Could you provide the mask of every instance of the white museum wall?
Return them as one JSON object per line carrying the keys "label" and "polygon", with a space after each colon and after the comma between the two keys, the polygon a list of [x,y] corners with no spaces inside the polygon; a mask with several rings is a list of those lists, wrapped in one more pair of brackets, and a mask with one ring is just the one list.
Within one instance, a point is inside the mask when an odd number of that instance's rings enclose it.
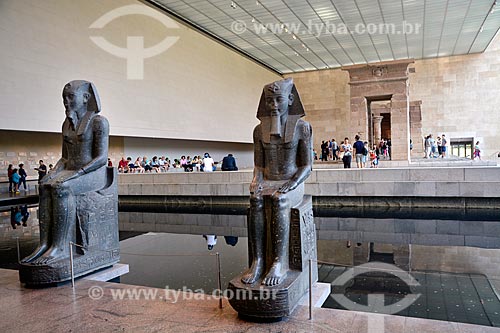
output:
{"label": "white museum wall", "polygon": [[[46,132],[60,132],[60,125],[64,116],[61,95],[63,86],[70,80],[85,79],[94,82],[101,97],[103,113],[110,121],[112,135],[126,136],[251,143],[253,127],[257,124],[256,111],[263,85],[281,77],[203,35],[179,23],[178,29],[169,29],[153,18],[143,15],[130,15],[117,18],[101,29],[88,29],[92,23],[110,10],[128,4],[145,5],[138,1],[127,0],[87,1],[45,0],[1,0],[0,5],[0,112],[0,129]],[[106,52],[93,43],[89,36],[102,36],[112,43],[120,47],[126,46],[127,36],[144,36],[145,47],[153,46],[168,36],[179,36],[179,40],[165,52],[144,60],[144,80],[127,80],[126,59],[119,58]]]}

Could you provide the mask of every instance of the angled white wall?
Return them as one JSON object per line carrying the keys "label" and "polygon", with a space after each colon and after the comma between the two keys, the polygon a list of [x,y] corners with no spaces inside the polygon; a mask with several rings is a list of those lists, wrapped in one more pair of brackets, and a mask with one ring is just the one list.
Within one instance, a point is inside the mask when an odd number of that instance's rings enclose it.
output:
{"label": "angled white wall", "polygon": [[[201,34],[177,22],[179,28],[169,29],[153,18],[142,15],[129,15],[118,18],[101,29],[88,29],[92,23],[106,13],[118,7],[131,4],[147,6],[138,1],[100,0],[73,1],[63,0],[1,0],[0,5],[0,90],[0,129],[59,132],[64,115],[61,94],[63,86],[69,81],[75,79],[86,79],[94,82],[101,96],[103,115],[107,116],[111,125],[111,134],[122,136],[251,143],[253,128],[258,122],[255,116],[261,90],[264,84],[280,79],[277,75]],[[144,36],[145,47],[153,46],[168,36],[178,36],[179,40],[165,52],[144,61],[144,80],[127,80],[126,60],[107,53],[92,42],[89,36],[102,36],[119,47],[126,47],[127,36]]]}

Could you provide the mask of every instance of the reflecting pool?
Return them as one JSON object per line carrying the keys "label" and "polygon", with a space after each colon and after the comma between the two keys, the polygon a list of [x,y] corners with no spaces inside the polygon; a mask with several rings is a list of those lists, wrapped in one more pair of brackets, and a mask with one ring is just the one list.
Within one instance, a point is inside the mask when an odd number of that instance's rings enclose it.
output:
{"label": "reflecting pool", "polygon": [[[495,243],[496,230],[500,225],[493,212],[477,214],[458,212],[443,215],[442,209],[434,214],[431,209],[424,212],[398,210],[391,215],[390,211],[328,210],[322,209],[314,219],[317,226],[319,281],[332,284],[332,293],[322,307],[379,312],[380,308],[370,303],[375,296],[382,300],[382,308],[394,306],[390,313],[399,315],[500,327],[500,302],[496,292],[500,287],[500,245]],[[130,273],[121,277],[121,283],[161,288],[182,289],[211,293],[217,288],[218,274],[216,254],[220,254],[222,287],[226,287],[229,280],[247,268],[247,239],[244,234],[246,216],[233,212],[229,215],[120,212],[120,224],[131,228],[120,231],[121,261],[130,265]],[[4,207],[0,214],[0,268],[17,269],[17,240],[22,257],[30,253],[37,245],[39,236],[37,206]],[[357,275],[347,280],[342,278],[353,266],[374,265],[387,265]],[[419,295],[408,307],[399,305],[406,297]],[[159,226],[173,226],[176,232],[146,231],[157,230]],[[477,246],[464,246],[458,244],[459,239],[477,242]],[[413,286],[404,279],[409,276],[416,282]],[[130,230],[140,225],[142,231]],[[395,239],[392,243],[384,239]]]}

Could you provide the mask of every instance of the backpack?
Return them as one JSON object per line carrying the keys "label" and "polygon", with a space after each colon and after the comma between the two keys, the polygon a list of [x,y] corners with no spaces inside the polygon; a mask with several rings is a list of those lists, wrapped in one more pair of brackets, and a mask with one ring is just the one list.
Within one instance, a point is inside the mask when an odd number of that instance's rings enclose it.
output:
{"label": "backpack", "polygon": [[365,147],[363,147],[362,154],[365,156],[367,156],[368,152],[367,148]]}

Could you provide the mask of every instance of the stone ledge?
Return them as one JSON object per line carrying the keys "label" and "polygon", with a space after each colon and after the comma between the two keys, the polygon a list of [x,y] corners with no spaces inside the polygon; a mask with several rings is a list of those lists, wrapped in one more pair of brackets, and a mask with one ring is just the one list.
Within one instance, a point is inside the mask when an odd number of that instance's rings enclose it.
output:
{"label": "stone ledge", "polygon": [[[485,182],[455,181],[367,181],[363,182],[351,181],[340,182],[306,183],[305,188],[305,193],[317,196],[368,196],[391,197],[485,197],[500,197],[500,182],[483,181]],[[251,182],[244,183],[196,184],[191,183],[171,184],[162,183],[158,184],[147,183],[143,184],[119,184],[119,195],[156,195],[179,196],[249,196],[248,188]]]}
{"label": "stone ledge", "polygon": [[[442,168],[349,169],[323,169],[313,170],[310,177],[306,182],[306,193],[318,196],[415,196],[438,197],[500,197],[500,167],[472,167],[468,168],[458,167]],[[119,178],[119,195],[158,195],[243,196],[249,196],[248,188],[253,176],[252,171],[240,171],[236,172],[142,174],[121,174]]]}
{"label": "stone ledge", "polygon": [[[474,181],[495,181],[500,180],[500,167],[486,166],[480,166],[464,167],[456,166],[435,168],[427,165],[423,167],[413,168],[345,169],[313,169],[307,183],[330,181],[372,181],[376,180],[383,181],[387,180],[400,181]],[[252,180],[253,174],[251,170],[233,172],[225,171],[221,171],[210,173],[195,172],[191,173],[171,173],[125,174],[119,174],[119,184],[205,184],[228,183],[248,183]]]}

